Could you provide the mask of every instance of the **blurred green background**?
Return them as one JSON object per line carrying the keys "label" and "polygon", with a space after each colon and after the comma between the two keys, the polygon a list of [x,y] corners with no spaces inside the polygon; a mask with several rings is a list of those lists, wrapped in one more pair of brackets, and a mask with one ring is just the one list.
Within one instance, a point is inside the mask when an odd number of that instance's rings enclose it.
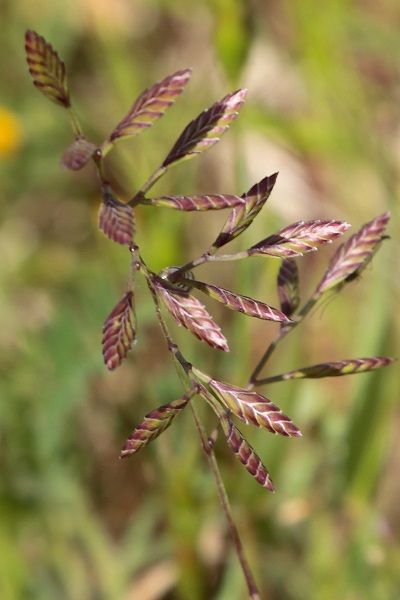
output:
{"label": "blurred green background", "polygon": [[[122,196],[129,198],[164,157],[186,123],[207,106],[240,86],[250,90],[241,114],[219,144],[202,157],[173,169],[154,189],[158,194],[241,193],[269,173],[281,172],[265,211],[237,243],[241,249],[295,220],[339,217],[352,223],[354,231],[381,212],[392,210],[388,240],[360,279],[315,311],[284,343],[269,365],[272,374],[324,361],[374,355],[399,355],[399,310],[400,6],[397,0],[327,0],[324,4],[307,0],[209,0],[193,3],[182,0],[38,0],[0,1],[0,470],[0,597],[9,600],[203,600],[240,600],[246,598],[242,574],[230,544],[214,487],[188,410],[163,436],[136,457],[119,462],[119,450],[135,425],[152,409],[181,395],[181,388],[157,328],[145,285],[137,284],[139,342],[124,365],[110,375],[102,363],[100,343],[103,320],[123,294],[129,258],[124,248],[117,247],[97,232],[98,188],[92,167],[75,174],[60,170],[59,157],[73,139],[65,114],[33,88],[25,62],[23,40],[25,29],[34,29],[51,42],[66,62],[73,101],[88,136],[97,144],[105,138],[143,89],[179,68],[194,67],[192,81],[176,105],[148,133],[116,146],[107,159],[108,174]],[[276,385],[260,390],[292,417],[303,433],[302,439],[280,439],[249,427],[242,428],[272,474],[277,493],[273,496],[258,486],[219,440],[216,450],[236,520],[262,593],[267,600],[393,600],[400,597],[400,451],[399,372],[396,364],[387,369],[354,377]],[[138,210],[138,238],[144,258],[154,270],[192,258],[211,242],[227,214],[186,215],[144,207]],[[277,327],[211,307],[228,338],[231,354],[221,356],[180,330],[176,333],[186,357],[200,368],[236,385],[243,385]],[[204,278],[277,306],[275,283],[278,261],[258,259],[200,273]],[[299,260],[303,302],[321,276],[334,249],[329,247]],[[205,410],[204,420],[211,429],[214,418]]]}

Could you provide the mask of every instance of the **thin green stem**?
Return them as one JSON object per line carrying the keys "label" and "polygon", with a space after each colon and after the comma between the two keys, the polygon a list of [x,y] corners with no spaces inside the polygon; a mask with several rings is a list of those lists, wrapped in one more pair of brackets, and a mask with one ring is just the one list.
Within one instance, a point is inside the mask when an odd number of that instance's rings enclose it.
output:
{"label": "thin green stem", "polygon": [[[274,376],[268,377],[261,379],[259,379],[254,382],[254,386],[258,386],[279,382],[284,381],[286,380],[285,373],[281,374],[279,374]],[[302,377],[296,377],[296,379],[300,379]]]}
{"label": "thin green stem", "polygon": [[80,138],[84,137],[83,131],[75,112],[72,107],[68,107],[68,113],[73,131],[76,138]]}
{"label": "thin green stem", "polygon": [[249,251],[245,250],[234,254],[226,254],[214,255],[210,256],[209,260],[225,262],[232,261],[241,260],[249,257],[250,256]]}
{"label": "thin green stem", "polygon": [[175,271],[174,272],[170,279],[172,281],[180,275],[187,271],[199,266],[207,262],[217,262],[219,261],[224,262],[238,260],[243,259],[249,256],[247,251],[241,252],[236,254],[218,255],[213,255],[213,249],[211,248],[200,256],[190,261]]}
{"label": "thin green stem", "polygon": [[296,316],[293,321],[281,327],[280,331],[267,348],[250,376],[246,387],[251,390],[256,386],[266,383],[265,379],[263,380],[258,380],[257,377],[263,369],[280,342],[286,337],[286,335],[302,322],[305,317],[313,308],[321,295],[315,293],[307,302],[302,309]]}
{"label": "thin green stem", "polygon": [[[146,279],[154,304],[157,317],[169,350],[178,364],[182,367],[186,374],[190,373],[192,366],[183,356],[177,345],[172,339],[170,335],[164,319],[162,315],[159,300],[155,289],[151,281],[151,278],[145,265],[142,261],[142,270],[146,275]],[[180,372],[178,369],[178,373],[180,376]]]}
{"label": "thin green stem", "polygon": [[199,266],[212,259],[206,251],[204,254],[196,258],[175,270],[168,279],[172,282],[179,279],[179,276],[190,270]]}
{"label": "thin green stem", "polygon": [[128,204],[133,207],[137,206],[142,200],[151,187],[167,172],[167,167],[162,166],[152,173],[152,174],[135,195],[129,200]]}

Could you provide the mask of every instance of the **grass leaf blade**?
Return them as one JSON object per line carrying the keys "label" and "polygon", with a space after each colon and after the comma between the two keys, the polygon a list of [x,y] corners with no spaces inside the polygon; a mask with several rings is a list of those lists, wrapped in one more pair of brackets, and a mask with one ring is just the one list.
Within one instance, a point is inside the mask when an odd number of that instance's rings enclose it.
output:
{"label": "grass leaf blade", "polygon": [[336,361],[318,364],[308,367],[288,372],[282,375],[282,380],[306,378],[317,378],[343,376],[347,375],[367,372],[388,366],[393,363],[395,359],[388,357],[367,357],[365,358],[351,359],[340,361]]}
{"label": "grass leaf blade", "polygon": [[41,36],[34,31],[28,30],[25,35],[25,44],[26,56],[31,76],[34,84],[48,99],[57,104],[66,108],[70,107],[70,102],[64,62],[60,58],[58,54],[48,42]]}
{"label": "grass leaf blade", "polygon": [[251,224],[262,208],[270,195],[277,179],[278,173],[274,173],[254,185],[248,192],[243,194],[242,197],[244,204],[236,207],[232,210],[220,233],[212,246],[214,250],[218,249],[242,233]]}
{"label": "grass leaf blade", "polygon": [[283,260],[278,273],[277,282],[277,286],[281,309],[284,314],[289,317],[296,311],[300,303],[299,286],[299,277],[297,263],[294,259],[289,258]]}
{"label": "grass leaf blade", "polygon": [[165,207],[183,211],[198,211],[219,210],[233,207],[243,203],[243,199],[240,196],[219,194],[217,195],[200,195],[186,196],[164,196],[150,199],[146,199],[141,203],[146,204],[150,204],[153,206]]}
{"label": "grass leaf blade", "polygon": [[246,315],[264,320],[287,323],[291,321],[287,316],[278,310],[260,301],[257,301],[247,296],[241,295],[221,287],[193,280],[191,285],[224,305],[228,308]]}
{"label": "grass leaf blade", "polygon": [[269,255],[282,258],[288,258],[300,255],[307,252],[315,250],[318,246],[330,243],[339,236],[343,234],[350,226],[347,222],[332,220],[313,220],[306,222],[301,221],[290,225],[284,228],[254,245],[249,250],[249,255]]}
{"label": "grass leaf blade", "polygon": [[222,333],[220,328],[215,322],[202,303],[196,298],[188,293],[174,289],[166,284],[160,277],[153,275],[150,279],[163,303],[178,324],[182,325],[192,333],[199,339],[206,342],[210,346],[227,352],[229,349],[226,339]]}
{"label": "grass leaf blade", "polygon": [[226,96],[201,113],[197,118],[190,122],[179,137],[164,161],[162,166],[165,167],[179,161],[189,159],[204,151],[219,141],[219,136],[223,134],[228,128],[231,121],[238,115],[238,111],[243,103],[247,90],[241,89]]}
{"label": "grass leaf blade", "polygon": [[161,435],[172,423],[176,417],[187,405],[194,392],[191,392],[174,401],[161,406],[147,414],[144,419],[135,429],[129,437],[121,451],[120,458],[124,458],[137,452]]}
{"label": "grass leaf blade", "polygon": [[110,240],[123,245],[130,245],[135,231],[135,226],[133,209],[127,204],[120,202],[116,197],[111,188],[108,184],[103,183],[101,187],[103,201],[100,207],[98,219],[98,224],[99,228]]}
{"label": "grass leaf blade", "polygon": [[103,336],[102,341],[104,362],[109,370],[113,370],[120,365],[122,361],[127,355],[132,345],[136,340],[136,319],[133,304],[133,292],[129,290],[108,316],[103,327]]}
{"label": "grass leaf blade", "polygon": [[134,136],[153,125],[153,123],[164,115],[166,111],[174,102],[177,96],[181,94],[191,75],[191,69],[185,69],[168,76],[144,91],[136,100],[128,112],[118,124],[103,145],[103,154],[106,153],[109,145],[120,139]]}
{"label": "grass leaf blade", "polygon": [[246,469],[254,478],[258,483],[270,491],[274,492],[273,484],[268,471],[257,454],[241,433],[232,422],[231,420],[225,417],[226,418],[221,418],[221,423],[224,434],[225,434],[228,446],[233,452],[238,460],[244,465]]}
{"label": "grass leaf blade", "polygon": [[390,217],[390,213],[386,212],[367,223],[355,234],[349,238],[349,240],[340,246],[334,255],[326,272],[316,289],[316,293],[320,294],[339,285],[351,280],[355,276],[360,274],[363,269],[367,266],[380,246],[382,242],[386,237],[384,233]]}
{"label": "grass leaf blade", "polygon": [[213,379],[208,384],[211,389],[228,409],[245,423],[251,423],[259,427],[263,427],[272,433],[287,436],[300,437],[301,433],[291,420],[278,407],[263,396],[251,390],[241,388]]}

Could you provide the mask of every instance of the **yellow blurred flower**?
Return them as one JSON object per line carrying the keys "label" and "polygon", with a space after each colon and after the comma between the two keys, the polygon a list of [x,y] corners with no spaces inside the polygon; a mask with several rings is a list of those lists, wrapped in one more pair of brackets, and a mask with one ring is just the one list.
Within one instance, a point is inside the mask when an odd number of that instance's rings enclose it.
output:
{"label": "yellow blurred flower", "polygon": [[11,156],[17,152],[21,146],[23,136],[21,123],[17,116],[11,110],[4,106],[0,106],[0,158]]}

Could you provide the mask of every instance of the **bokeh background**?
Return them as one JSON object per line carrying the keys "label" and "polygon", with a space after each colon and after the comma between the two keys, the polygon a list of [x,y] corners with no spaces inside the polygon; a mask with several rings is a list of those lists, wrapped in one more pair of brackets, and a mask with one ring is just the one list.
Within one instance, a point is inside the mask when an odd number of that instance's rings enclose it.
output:
{"label": "bokeh background", "polygon": [[[328,300],[286,339],[265,372],[272,374],[323,361],[373,355],[399,355],[400,6],[397,0],[326,0],[323,4],[309,0],[209,0],[191,3],[186,0],[17,0],[0,0],[0,597],[6,600],[229,600],[247,598],[242,574],[228,537],[213,481],[203,457],[189,410],[163,436],[137,456],[120,462],[117,454],[130,432],[148,411],[181,395],[180,385],[155,323],[151,302],[141,282],[137,290],[139,341],[127,362],[114,373],[107,373],[100,354],[101,328],[105,317],[123,294],[129,259],[125,249],[113,245],[97,231],[98,187],[91,165],[77,174],[61,171],[58,158],[73,139],[65,114],[32,87],[24,57],[23,40],[25,29],[35,29],[54,45],[66,62],[73,101],[88,137],[100,144],[144,88],[178,69],[193,66],[192,83],[163,119],[142,136],[118,145],[107,158],[108,173],[122,197],[129,198],[161,161],[186,123],[215,101],[241,86],[250,90],[240,116],[218,145],[198,159],[174,168],[154,189],[159,195],[201,192],[241,193],[269,173],[280,172],[276,187],[262,214],[237,243],[241,249],[293,221],[315,218],[343,218],[357,228],[384,211],[392,210],[388,240],[360,279]],[[219,440],[216,451],[236,521],[265,600],[393,600],[400,595],[400,426],[398,364],[374,373],[330,380],[292,382],[260,390],[289,414],[304,433],[301,439],[281,439],[247,426],[244,431],[271,473],[278,493],[271,495],[257,485]],[[188,215],[144,207],[138,210],[138,238],[144,258],[154,270],[192,258],[212,241],[226,215]],[[175,332],[186,356],[202,369],[234,384],[243,385],[277,327],[211,307],[229,339],[231,354],[221,356],[181,331]],[[259,258],[202,272],[202,277],[277,306],[275,283],[278,261]],[[303,301],[321,276],[334,249],[330,246],[299,260]],[[214,427],[213,416],[204,410],[207,427]]]}

